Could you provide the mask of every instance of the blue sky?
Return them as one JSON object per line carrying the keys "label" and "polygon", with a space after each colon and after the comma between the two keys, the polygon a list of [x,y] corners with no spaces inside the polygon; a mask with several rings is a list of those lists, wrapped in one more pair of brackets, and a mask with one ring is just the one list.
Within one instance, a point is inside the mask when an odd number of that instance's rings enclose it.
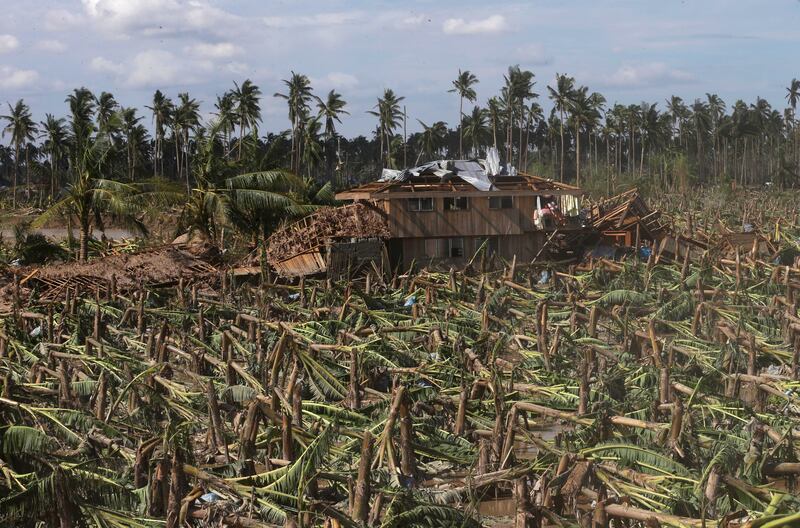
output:
{"label": "blue sky", "polygon": [[661,103],[674,93],[689,101],[715,91],[730,104],[738,97],[750,102],[760,95],[779,107],[785,106],[786,87],[793,77],[800,77],[800,1],[796,0],[581,0],[512,2],[460,0],[377,1],[307,0],[3,0],[0,24],[0,103],[25,98],[39,120],[47,112],[66,115],[64,99],[74,86],[111,91],[122,105],[144,108],[156,87],[174,97],[183,90],[200,100],[208,117],[216,95],[249,77],[264,90],[262,131],[288,129],[285,102],[272,96],[292,70],[309,75],[319,96],[334,88],[343,94],[351,114],[340,128],[345,135],[368,134],[374,127],[374,118],[366,113],[386,87],[406,97],[410,131],[418,128],[415,120],[457,122],[458,100],[448,89],[459,68],[472,70],[478,77],[479,105],[499,90],[506,67],[515,63],[535,72],[542,106],[549,111],[546,87],[558,72],[574,76],[578,82],[604,94],[610,102],[637,103],[644,100]]}

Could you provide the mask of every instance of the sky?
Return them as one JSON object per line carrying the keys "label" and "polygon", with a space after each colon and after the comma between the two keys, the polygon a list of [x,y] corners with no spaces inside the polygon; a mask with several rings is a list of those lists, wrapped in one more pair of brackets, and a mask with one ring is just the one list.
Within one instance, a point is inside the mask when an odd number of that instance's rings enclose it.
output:
{"label": "sky", "polygon": [[800,77],[800,0],[532,0],[528,1],[418,0],[399,2],[365,0],[0,0],[0,108],[21,98],[30,105],[38,121],[47,113],[66,115],[65,97],[76,86],[113,93],[122,106],[137,106],[151,120],[146,108],[156,87],[174,98],[184,91],[201,101],[205,119],[211,119],[217,95],[249,78],[263,89],[261,133],[289,129],[286,101],[273,97],[293,71],[308,75],[317,94],[323,97],[331,88],[343,94],[350,112],[338,129],[347,136],[372,133],[376,119],[367,113],[386,87],[405,97],[409,133],[419,129],[418,119],[427,123],[442,120],[455,127],[458,120],[458,97],[448,91],[459,69],[472,71],[480,81],[476,88],[480,106],[498,92],[508,66],[517,64],[534,72],[541,105],[549,112],[546,86],[561,72],[575,77],[577,83],[604,94],[610,103],[658,102],[663,111],[666,99],[675,93],[689,102],[710,92],[719,94],[729,105],[739,98],[751,103],[758,95],[783,109],[787,87],[793,77]]}

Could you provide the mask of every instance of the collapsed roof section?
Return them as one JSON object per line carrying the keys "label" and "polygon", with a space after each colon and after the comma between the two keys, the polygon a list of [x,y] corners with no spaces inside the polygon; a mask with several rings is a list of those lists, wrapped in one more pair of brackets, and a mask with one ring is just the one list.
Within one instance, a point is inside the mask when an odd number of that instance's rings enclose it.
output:
{"label": "collapsed roof section", "polygon": [[326,271],[328,265],[325,253],[327,245],[341,239],[383,239],[389,237],[389,231],[384,217],[380,211],[366,204],[357,203],[339,207],[325,207],[295,222],[288,224],[274,232],[268,239],[267,252],[267,262],[283,276],[309,275]]}
{"label": "collapsed roof section", "polygon": [[635,188],[593,204],[591,209],[592,227],[597,231],[605,235],[618,235],[624,233],[629,234],[625,240],[626,245],[631,245],[634,234],[638,228],[641,238],[653,240],[662,239],[667,229],[660,221],[661,213],[657,210],[651,210],[639,193],[638,189]]}
{"label": "collapsed roof section", "polygon": [[353,200],[396,199],[418,196],[423,193],[427,196],[442,195],[477,196],[492,192],[501,195],[515,195],[519,196],[548,194],[557,195],[583,195],[581,188],[518,172],[512,167],[502,167],[497,157],[490,154],[486,160],[441,160],[428,163],[414,168],[400,170],[384,169],[380,179],[337,194],[336,198],[340,200]]}

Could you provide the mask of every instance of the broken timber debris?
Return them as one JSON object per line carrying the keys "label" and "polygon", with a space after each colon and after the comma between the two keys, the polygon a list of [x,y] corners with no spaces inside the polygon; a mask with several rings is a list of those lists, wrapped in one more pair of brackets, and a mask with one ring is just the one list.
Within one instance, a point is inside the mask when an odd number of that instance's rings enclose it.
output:
{"label": "broken timber debris", "polygon": [[268,238],[267,261],[280,275],[287,276],[309,275],[325,272],[328,268],[327,256],[333,252],[326,249],[333,244],[349,243],[354,239],[369,239],[378,240],[387,238],[389,234],[385,218],[379,210],[364,203],[356,203],[340,207],[326,207],[280,229]]}

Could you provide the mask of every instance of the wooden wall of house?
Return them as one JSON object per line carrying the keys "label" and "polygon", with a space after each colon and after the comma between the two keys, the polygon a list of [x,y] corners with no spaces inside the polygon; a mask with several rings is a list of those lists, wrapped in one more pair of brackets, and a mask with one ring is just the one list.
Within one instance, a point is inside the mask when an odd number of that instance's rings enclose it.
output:
{"label": "wooden wall of house", "polygon": [[462,211],[444,211],[444,197],[434,197],[434,211],[409,211],[405,198],[383,202],[384,209],[387,213],[389,229],[393,237],[404,238],[505,235],[517,235],[523,233],[527,226],[532,226],[530,203],[536,204],[530,198],[515,196],[512,209],[489,209],[489,197],[472,197],[469,201],[469,209]]}
{"label": "wooden wall of house", "polygon": [[[465,265],[473,256],[487,238],[485,235],[476,237],[420,238],[409,238],[401,239],[402,264],[405,269],[413,262],[420,266],[431,265],[454,265],[458,267]],[[534,258],[545,241],[546,234],[542,232],[533,232],[516,235],[490,236],[492,242],[486,245],[496,251],[497,255],[509,261],[516,255],[518,262],[529,262]],[[463,239],[464,253],[462,257],[454,258],[448,256],[448,238],[458,238]],[[398,255],[391,255],[392,259],[397,259]]]}

